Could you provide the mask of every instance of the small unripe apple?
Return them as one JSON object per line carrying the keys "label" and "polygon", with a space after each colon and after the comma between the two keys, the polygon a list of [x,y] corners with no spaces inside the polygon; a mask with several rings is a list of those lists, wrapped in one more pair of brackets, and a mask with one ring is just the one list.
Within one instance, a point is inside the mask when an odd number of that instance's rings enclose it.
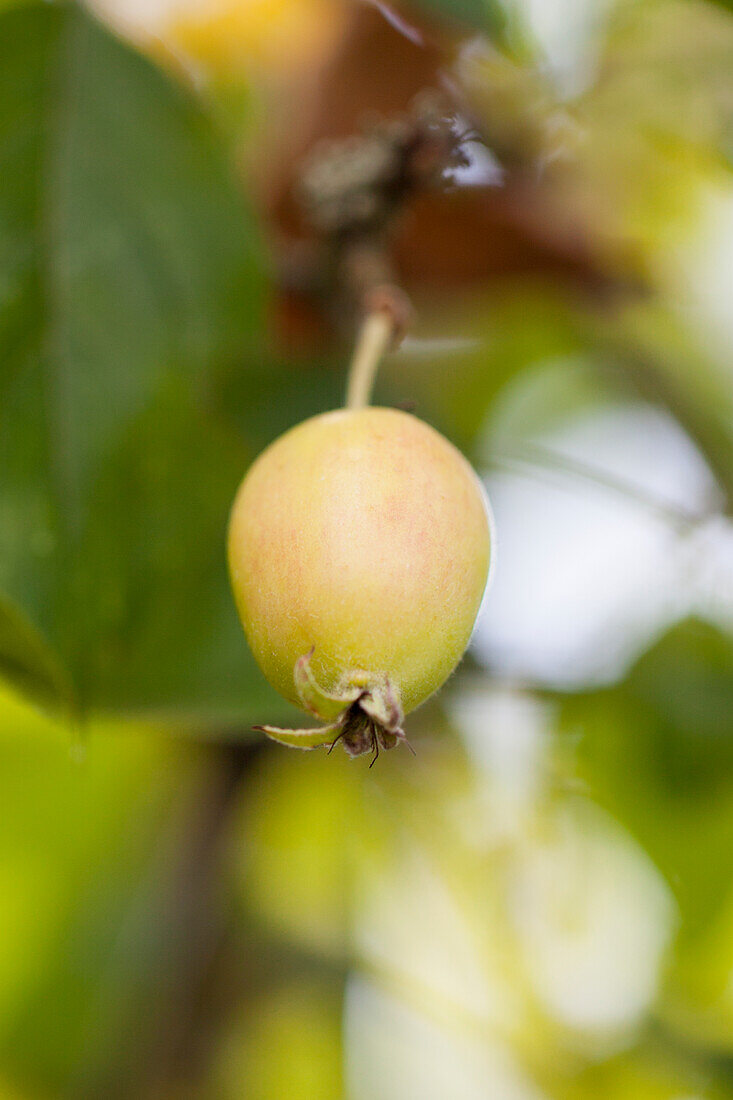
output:
{"label": "small unripe apple", "polygon": [[270,445],[250,468],[235,498],[230,521],[228,547],[230,575],[237,606],[251,650],[269,682],[289,701],[328,722],[322,729],[291,731],[262,728],[285,743],[306,747],[341,740],[351,754],[391,747],[403,738],[402,718],[434,692],[454,670],[468,643],[487,580],[491,547],[489,516],[482,484],[466,460],[442,435],[414,416],[393,409],[368,407],[327,412],[296,426]]}

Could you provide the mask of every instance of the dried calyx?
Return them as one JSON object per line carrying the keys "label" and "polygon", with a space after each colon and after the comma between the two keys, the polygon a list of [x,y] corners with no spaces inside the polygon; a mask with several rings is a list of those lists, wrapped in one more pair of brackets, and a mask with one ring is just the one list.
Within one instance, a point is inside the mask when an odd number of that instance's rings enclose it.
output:
{"label": "dried calyx", "polygon": [[381,749],[389,750],[402,740],[410,747],[402,728],[403,714],[397,692],[387,676],[356,670],[344,677],[344,686],[333,692],[326,691],[318,684],[310,665],[312,649],[296,661],[294,669],[294,682],[297,695],[305,709],[327,723],[319,728],[288,729],[271,726],[255,727],[282,744],[305,749],[328,745],[330,752],[339,741],[352,758],[372,751],[374,764]]}

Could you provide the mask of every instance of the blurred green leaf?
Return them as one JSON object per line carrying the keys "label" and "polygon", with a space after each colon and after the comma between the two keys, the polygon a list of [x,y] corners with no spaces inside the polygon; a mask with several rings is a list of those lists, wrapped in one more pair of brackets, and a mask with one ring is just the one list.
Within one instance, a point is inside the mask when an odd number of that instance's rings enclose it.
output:
{"label": "blurred green leaf", "polygon": [[128,956],[123,984],[113,968],[153,890],[167,901],[166,944],[170,941],[181,899],[165,897],[175,870],[177,845],[184,839],[198,797],[209,781],[206,756],[190,742],[153,735],[153,729],[138,725],[94,724],[82,753],[70,754],[64,729],[0,694],[0,795],[3,807],[0,836],[0,1060],[9,1080],[27,1085],[30,1097],[82,1095],[72,1087],[97,1060],[106,1057],[139,1028],[140,1002],[130,1003],[129,986],[142,986],[152,1000],[163,983],[166,963],[158,941],[154,965],[145,950]]}
{"label": "blurred green leaf", "polygon": [[[339,959],[347,945],[348,913],[344,883],[349,878],[348,831],[339,824],[359,819],[363,813],[358,784],[346,758],[321,752],[301,753],[276,753],[267,757],[242,816],[238,834],[247,842],[241,844],[240,869],[240,889],[248,911],[255,915],[263,928],[315,953]],[[287,891],[282,888],[284,879],[288,884]]]}
{"label": "blurred green leaf", "polygon": [[671,311],[654,302],[641,302],[603,316],[597,312],[584,317],[586,336],[595,353],[609,368],[622,369],[627,384],[635,388],[638,396],[658,402],[666,407],[698,446],[728,499],[733,501],[733,397],[727,361],[720,361]]}
{"label": "blurred green leaf", "polygon": [[708,799],[721,787],[728,787],[733,779],[733,640],[709,624],[690,621],[673,630],[656,646],[641,658],[627,679],[623,689],[641,712],[654,714],[656,720],[652,750],[660,779],[676,798],[694,802],[701,797]]}
{"label": "blurred green leaf", "polygon": [[3,589],[60,654],[84,706],[185,709],[206,716],[234,715],[269,698],[250,660],[228,596],[223,545],[228,505],[251,453],[212,413],[211,393],[220,377],[257,337],[262,278],[252,221],[209,121],[188,95],[76,6],[33,4],[0,15],[0,578]]}
{"label": "blurred green leaf", "polygon": [[506,11],[500,0],[418,0],[416,5],[430,14],[461,24],[470,29],[479,30],[499,36],[506,27]]}
{"label": "blurred green leaf", "polygon": [[206,1100],[237,1100],[245,1096],[250,1100],[271,1100],[275,1097],[303,1096],[313,1100],[337,1100],[344,1095],[341,1040],[341,1006],[338,994],[326,981],[302,981],[273,988],[234,1019],[215,1054],[211,1092],[205,1092]]}
{"label": "blurred green leaf", "polygon": [[53,708],[64,702],[70,712],[73,708],[71,689],[55,655],[20,611],[0,597],[0,674],[23,693]]}
{"label": "blurred green leaf", "polygon": [[639,660],[623,683],[611,689],[567,698],[562,705],[560,727],[578,741],[574,746],[579,774],[590,786],[592,794],[633,832],[667,878],[676,895],[683,919],[681,935],[694,937],[722,904],[729,890],[733,834],[733,640],[712,626],[693,620],[677,625]]}
{"label": "blurred green leaf", "polygon": [[628,1051],[584,1068],[571,1082],[568,1089],[559,1091],[563,1100],[626,1100],[677,1100],[686,1097],[702,1100],[723,1100],[730,1095],[724,1073],[714,1071],[719,1067],[711,1067],[692,1057],[686,1056],[686,1051],[665,1049],[658,1036],[652,1035],[641,1050]]}
{"label": "blurred green leaf", "polygon": [[[498,288],[487,288],[441,316],[436,328],[433,309],[419,334],[426,342],[426,350],[412,356],[408,346],[385,363],[377,380],[377,398],[384,394],[387,403],[414,407],[417,415],[431,422],[468,453],[485,459],[485,429],[517,385],[522,388],[527,370],[533,375],[539,366],[562,364],[576,377],[573,388],[587,368],[581,357],[588,346],[579,330],[574,300],[545,280],[504,280]],[[437,341],[434,352],[430,347],[430,338],[443,333],[455,338],[455,347],[443,350]],[[584,391],[599,385],[592,377],[581,384]],[[560,388],[565,397],[570,385],[566,378]]]}

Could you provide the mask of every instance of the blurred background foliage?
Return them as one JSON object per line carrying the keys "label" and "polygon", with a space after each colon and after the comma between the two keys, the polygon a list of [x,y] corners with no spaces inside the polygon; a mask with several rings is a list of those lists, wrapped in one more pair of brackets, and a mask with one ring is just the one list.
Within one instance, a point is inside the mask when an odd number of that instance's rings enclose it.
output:
{"label": "blurred background foliage", "polygon": [[[0,2],[0,958],[0,1100],[155,1098],[378,1100],[713,1100],[733,1096],[733,376],[733,20],[728,5],[699,0],[415,0],[408,4],[307,0],[101,0],[93,4]],[[379,375],[377,400],[413,409],[456,441],[483,474],[495,507],[499,546],[494,579],[468,658],[441,694],[409,719],[417,757],[392,753],[370,771],[339,754],[293,754],[261,741],[250,725],[292,718],[252,664],[228,592],[223,549],[228,507],[248,462],[283,429],[340,401],[352,329],[333,280],[332,261],[296,202],[304,158],[326,142],[368,133],[374,118],[405,121],[424,90],[438,89],[468,136],[444,187],[408,197],[389,227],[388,262],[415,304],[415,325]]]}

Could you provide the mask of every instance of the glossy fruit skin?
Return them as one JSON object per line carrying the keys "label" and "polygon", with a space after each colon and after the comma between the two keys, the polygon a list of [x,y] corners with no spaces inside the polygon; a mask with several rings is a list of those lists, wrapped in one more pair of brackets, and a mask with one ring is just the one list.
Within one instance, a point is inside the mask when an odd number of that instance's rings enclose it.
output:
{"label": "glossy fruit skin", "polygon": [[486,498],[478,478],[460,452],[433,428],[411,415],[391,408],[342,409],[317,416],[286,432],[258,457],[240,486],[231,513],[228,541],[230,577],[239,613],[251,650],[269,682],[289,701],[303,708],[293,677],[295,663],[312,649],[311,670],[325,691],[340,691],[358,671],[389,678],[406,714],[433,693],[454,670],[468,643],[488,577],[491,537]]}

